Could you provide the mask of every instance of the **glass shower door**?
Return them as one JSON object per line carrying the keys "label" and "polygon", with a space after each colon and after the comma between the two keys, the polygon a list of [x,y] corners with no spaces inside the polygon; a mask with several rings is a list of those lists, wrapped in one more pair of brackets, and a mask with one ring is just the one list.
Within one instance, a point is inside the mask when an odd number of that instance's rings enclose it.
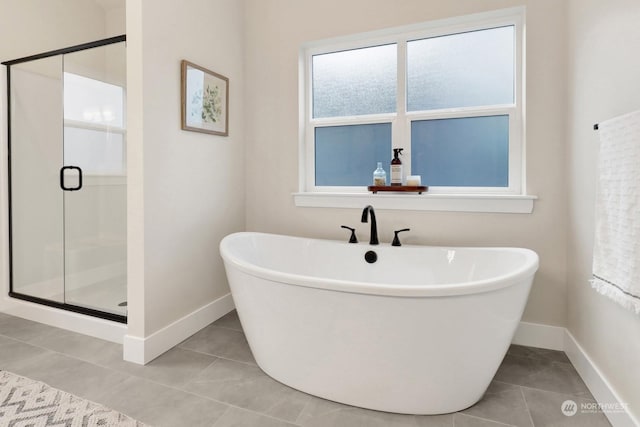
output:
{"label": "glass shower door", "polygon": [[66,54],[64,58],[64,141],[63,145],[65,172],[64,182],[67,189],[64,193],[65,287],[65,303],[120,315],[126,315],[126,197],[125,100],[126,73],[125,66],[125,42]]}
{"label": "glass shower door", "polygon": [[5,62],[7,69],[9,112],[10,245],[11,277],[10,295],[17,298],[126,323],[126,125],[125,121],[126,73],[125,36],[113,38]]}
{"label": "glass shower door", "polygon": [[63,142],[62,125],[63,108],[62,57],[56,56],[13,65],[11,69],[10,89],[11,93],[10,115],[11,149],[10,202],[11,229],[12,292],[28,296],[63,303],[64,299],[64,243],[63,194],[60,190],[59,181]]}

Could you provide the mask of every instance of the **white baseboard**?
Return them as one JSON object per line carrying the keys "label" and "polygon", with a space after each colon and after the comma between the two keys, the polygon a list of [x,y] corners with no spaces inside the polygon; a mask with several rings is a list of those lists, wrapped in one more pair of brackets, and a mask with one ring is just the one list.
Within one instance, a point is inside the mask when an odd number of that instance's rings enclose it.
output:
{"label": "white baseboard", "polygon": [[[625,406],[622,400],[609,382],[569,331],[565,329],[564,344],[564,350],[573,365],[595,398],[597,402],[603,405],[618,405]],[[640,420],[636,419],[628,410],[625,411],[617,409],[603,412],[614,427],[627,427],[640,426]]]}
{"label": "white baseboard", "polygon": [[564,340],[566,328],[526,322],[520,322],[512,342],[514,344],[556,350],[564,350]]}
{"label": "white baseboard", "polygon": [[127,325],[120,323],[72,312],[13,298],[7,296],[3,299],[1,311],[7,314],[75,332],[113,342],[121,344],[127,331]]}
{"label": "white baseboard", "polygon": [[208,304],[176,321],[156,332],[144,338],[128,335],[124,336],[124,360],[135,363],[144,365],[170,349],[214,321],[220,318],[235,308],[230,292],[224,296]]}

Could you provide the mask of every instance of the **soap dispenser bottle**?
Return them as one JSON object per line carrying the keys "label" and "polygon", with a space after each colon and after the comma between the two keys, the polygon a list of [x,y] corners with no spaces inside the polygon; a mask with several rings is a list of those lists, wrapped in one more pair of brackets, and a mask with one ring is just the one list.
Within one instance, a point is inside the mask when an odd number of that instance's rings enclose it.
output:
{"label": "soap dispenser bottle", "polygon": [[374,171],[373,176],[373,185],[376,186],[385,186],[387,185],[386,180],[386,173],[384,169],[382,167],[382,162],[377,162],[377,169]]}
{"label": "soap dispenser bottle", "polygon": [[393,148],[394,157],[391,161],[391,186],[401,186],[403,182],[403,168],[402,163],[399,157],[402,154],[403,148]]}

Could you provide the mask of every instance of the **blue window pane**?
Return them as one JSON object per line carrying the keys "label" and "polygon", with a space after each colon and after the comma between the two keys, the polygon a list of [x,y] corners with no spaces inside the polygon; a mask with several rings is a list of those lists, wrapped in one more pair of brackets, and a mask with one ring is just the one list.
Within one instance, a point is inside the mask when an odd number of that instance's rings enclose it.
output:
{"label": "blue window pane", "polygon": [[411,174],[422,175],[422,184],[432,186],[481,187],[508,187],[509,115],[413,121],[411,125]]}
{"label": "blue window pane", "polygon": [[[377,166],[377,162],[383,162],[383,166],[390,161],[391,145],[391,124],[387,123],[357,125],[322,127],[315,128],[315,180],[316,186],[363,186],[372,185],[372,175]],[[389,175],[388,165],[385,169]]]}
{"label": "blue window pane", "polygon": [[512,104],[514,100],[514,74],[515,30],[513,26],[503,27],[410,41],[407,45],[407,111],[412,111],[505,104]]}
{"label": "blue window pane", "polygon": [[397,49],[396,44],[384,45],[312,56],[313,118],[363,115],[396,112],[397,64]]}

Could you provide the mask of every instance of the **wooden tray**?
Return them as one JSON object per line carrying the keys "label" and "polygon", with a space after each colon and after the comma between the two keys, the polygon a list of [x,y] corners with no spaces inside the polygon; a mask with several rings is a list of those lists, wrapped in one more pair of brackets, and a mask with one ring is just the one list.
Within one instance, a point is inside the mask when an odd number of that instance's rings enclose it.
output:
{"label": "wooden tray", "polygon": [[368,186],[368,190],[375,194],[378,192],[416,192],[421,195],[422,193],[428,191],[428,186]]}

